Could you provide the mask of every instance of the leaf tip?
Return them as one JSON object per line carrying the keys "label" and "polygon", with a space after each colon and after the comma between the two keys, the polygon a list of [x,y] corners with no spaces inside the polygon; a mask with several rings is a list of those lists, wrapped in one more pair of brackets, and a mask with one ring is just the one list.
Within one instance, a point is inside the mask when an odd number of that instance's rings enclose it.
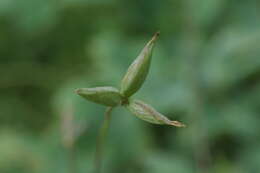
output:
{"label": "leaf tip", "polygon": [[178,127],[186,127],[186,125],[178,121],[170,121],[169,124],[170,125]]}
{"label": "leaf tip", "polygon": [[79,89],[75,89],[74,92],[75,93],[81,96],[85,94],[83,93],[85,93],[83,88],[77,88]]}
{"label": "leaf tip", "polygon": [[152,40],[152,42],[156,41],[160,34],[160,31],[157,31],[152,38],[151,42]]}
{"label": "leaf tip", "polygon": [[74,93],[79,94],[80,94],[80,89],[76,89],[75,88]]}

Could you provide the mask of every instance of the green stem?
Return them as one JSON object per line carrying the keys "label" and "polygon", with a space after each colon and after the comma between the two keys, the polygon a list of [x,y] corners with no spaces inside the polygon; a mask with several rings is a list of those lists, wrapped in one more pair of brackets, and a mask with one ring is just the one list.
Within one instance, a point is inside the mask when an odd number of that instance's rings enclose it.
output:
{"label": "green stem", "polygon": [[113,107],[108,107],[105,112],[105,117],[101,128],[100,129],[99,135],[97,141],[96,147],[95,164],[95,173],[100,173],[101,171],[102,161],[103,155],[103,151],[104,145],[108,130],[110,123],[111,117],[111,113],[113,109]]}

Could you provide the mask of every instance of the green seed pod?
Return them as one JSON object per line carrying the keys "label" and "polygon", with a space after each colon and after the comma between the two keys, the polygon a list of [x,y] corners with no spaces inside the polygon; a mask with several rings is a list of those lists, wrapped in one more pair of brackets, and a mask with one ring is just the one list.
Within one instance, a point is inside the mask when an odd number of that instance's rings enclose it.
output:
{"label": "green seed pod", "polygon": [[76,93],[86,99],[93,102],[107,106],[115,107],[116,106],[121,103],[121,96],[118,90],[119,89],[117,89],[113,87],[96,87],[94,88],[81,88],[76,90]]}
{"label": "green seed pod", "polygon": [[159,35],[159,32],[157,32],[149,42],[148,42],[139,55],[129,67],[126,73],[121,82],[121,88],[120,93],[125,97],[129,97],[139,90],[145,80],[148,73],[151,61],[152,56],[152,52],[154,45],[155,42]]}
{"label": "green seed pod", "polygon": [[131,100],[127,106],[126,104],[126,108],[132,113],[139,118],[145,121],[147,121],[154,124],[163,124],[170,125],[178,127],[185,127],[185,125],[177,121],[172,121],[160,113],[150,106],[139,100]]}

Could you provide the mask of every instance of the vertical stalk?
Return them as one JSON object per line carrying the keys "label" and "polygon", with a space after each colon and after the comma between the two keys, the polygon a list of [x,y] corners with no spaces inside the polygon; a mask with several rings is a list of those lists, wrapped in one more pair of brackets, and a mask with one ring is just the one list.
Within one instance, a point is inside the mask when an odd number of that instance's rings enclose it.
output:
{"label": "vertical stalk", "polygon": [[192,122],[190,127],[192,135],[191,142],[192,152],[194,156],[196,168],[196,172],[201,173],[209,173],[211,168],[212,168],[210,151],[209,148],[207,129],[201,124],[202,121],[205,116],[205,108],[204,93],[200,83],[201,79],[200,73],[201,75],[200,67],[203,59],[201,59],[201,51],[205,43],[205,39],[202,36],[201,30],[199,24],[193,21],[196,21],[191,14],[196,11],[194,10],[193,5],[197,1],[184,1],[185,8],[183,18],[184,16],[184,29],[185,51],[184,55],[186,58],[186,79],[188,84],[194,92],[192,99],[193,104],[190,107],[188,112],[190,121]]}
{"label": "vertical stalk", "polygon": [[75,150],[76,150],[75,145],[76,141],[75,130],[76,126],[74,122],[74,110],[71,102],[65,102],[64,107],[61,108],[61,113],[60,111],[61,119],[61,130],[62,144],[64,148],[66,151],[67,159],[68,173],[76,173],[77,171],[76,159],[76,155]]}
{"label": "vertical stalk", "polygon": [[95,164],[95,173],[100,173],[101,171],[103,155],[103,150],[105,142],[106,137],[108,132],[109,127],[111,118],[111,113],[113,109],[113,107],[108,107],[105,112],[105,117],[102,125],[100,129],[99,134],[97,141],[96,147]]}

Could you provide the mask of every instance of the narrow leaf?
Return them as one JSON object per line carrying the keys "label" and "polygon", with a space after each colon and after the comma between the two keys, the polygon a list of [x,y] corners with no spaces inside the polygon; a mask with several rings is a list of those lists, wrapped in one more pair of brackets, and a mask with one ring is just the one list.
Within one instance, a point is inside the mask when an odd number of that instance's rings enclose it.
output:
{"label": "narrow leaf", "polygon": [[107,106],[109,106],[113,107],[119,105],[121,101],[121,96],[118,90],[119,89],[117,89],[113,87],[97,87],[93,88],[81,88],[76,90],[76,93],[86,99],[93,102]]}
{"label": "narrow leaf", "polygon": [[172,121],[160,113],[155,110],[154,108],[147,104],[139,100],[131,100],[127,106],[126,104],[126,108],[132,113],[139,118],[145,121],[155,124],[163,124],[170,125],[178,127],[185,127],[185,125],[177,121]]}
{"label": "narrow leaf", "polygon": [[121,82],[121,88],[120,92],[123,96],[128,97],[129,97],[139,90],[145,80],[148,73],[151,61],[154,44],[159,35],[159,32],[157,32],[149,42],[148,42],[139,55],[129,67],[126,73]]}

